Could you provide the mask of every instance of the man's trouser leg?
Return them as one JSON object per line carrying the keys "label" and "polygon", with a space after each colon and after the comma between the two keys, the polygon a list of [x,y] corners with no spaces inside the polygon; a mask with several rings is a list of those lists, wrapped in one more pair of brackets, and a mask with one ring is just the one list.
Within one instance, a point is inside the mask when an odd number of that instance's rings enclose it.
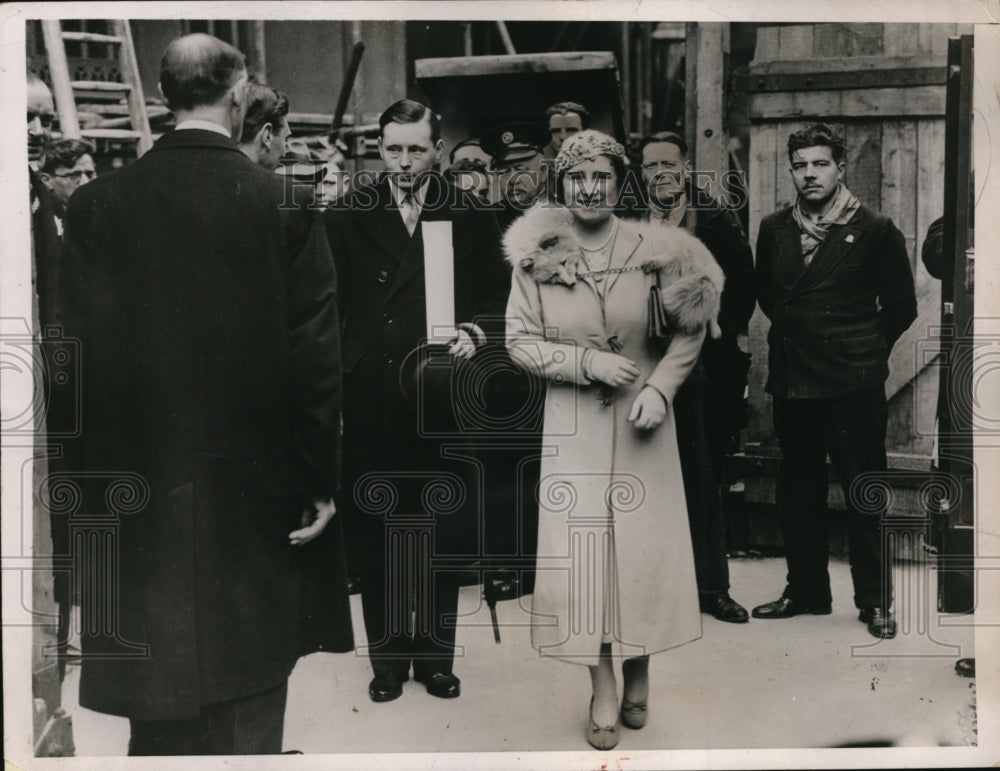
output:
{"label": "man's trouser leg", "polygon": [[356,528],[356,533],[364,532],[364,538],[359,540],[366,556],[360,577],[362,606],[370,663],[375,674],[393,675],[400,679],[407,679],[410,666],[410,649],[412,633],[411,615],[413,579],[406,571],[408,567],[399,549],[406,542],[401,529],[393,526],[391,517],[384,520],[372,517],[362,528]]}
{"label": "man's trouser leg", "polygon": [[[874,472],[878,476],[887,469],[885,444],[888,411],[884,391],[881,387],[871,391],[831,401],[833,419],[829,431],[829,453],[848,504],[850,561],[855,604],[858,608],[881,607],[889,609],[892,597],[891,556],[883,550],[882,518],[885,511],[883,492],[861,481],[855,486],[858,475]],[[884,479],[872,479],[878,487],[884,484]]]}
{"label": "man's trouser leg", "polygon": [[700,596],[729,593],[729,572],[725,540],[725,526],[722,509],[718,472],[719,464],[710,444],[710,419],[706,414],[703,389],[696,384],[688,383],[679,390],[673,405],[686,502],[695,560],[697,584]]}
{"label": "man's trouser leg", "polygon": [[827,400],[792,400],[775,398],[773,405],[775,429],[782,455],[778,486],[778,502],[782,526],[782,533],[788,569],[786,592],[790,598],[807,605],[822,605],[830,603],[832,599],[828,569],[828,542],[827,517],[826,425],[829,420]]}

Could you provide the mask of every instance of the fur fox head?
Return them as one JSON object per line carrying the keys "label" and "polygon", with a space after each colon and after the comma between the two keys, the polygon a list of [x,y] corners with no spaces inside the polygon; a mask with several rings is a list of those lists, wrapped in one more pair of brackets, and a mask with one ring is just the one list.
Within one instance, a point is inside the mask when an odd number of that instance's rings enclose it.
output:
{"label": "fur fox head", "polygon": [[534,250],[520,259],[519,266],[536,281],[542,283],[561,283],[572,287],[577,282],[577,272],[580,255],[580,246],[575,242],[554,232],[545,235]]}
{"label": "fur fox head", "polygon": [[547,209],[533,207],[512,224],[503,240],[508,262],[516,269],[521,269],[539,283],[558,283],[572,287],[576,283],[581,251],[572,229],[572,216],[566,209]]}

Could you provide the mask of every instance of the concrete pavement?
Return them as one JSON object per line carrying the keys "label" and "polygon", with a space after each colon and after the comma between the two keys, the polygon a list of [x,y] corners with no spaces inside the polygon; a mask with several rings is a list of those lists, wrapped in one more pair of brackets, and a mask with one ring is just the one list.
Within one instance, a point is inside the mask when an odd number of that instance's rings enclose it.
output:
{"label": "concrete pavement", "polygon": [[[974,682],[953,674],[955,659],[973,655],[972,616],[946,616],[936,611],[935,571],[926,563],[909,562],[896,565],[896,610],[900,628],[896,640],[878,641],[868,635],[854,608],[847,562],[832,560],[833,614],[731,625],[703,615],[703,639],[652,658],[649,724],[640,732],[622,728],[617,752],[662,749],[812,748],[889,742],[921,746],[963,746],[974,742]],[[460,597],[458,643],[463,647],[454,669],[463,682],[460,699],[436,700],[411,680],[398,701],[375,705],[366,697],[371,671],[363,654],[315,654],[301,660],[291,677],[284,745],[307,753],[584,751],[590,680],[583,666],[539,658],[529,644],[530,597],[498,604],[502,644],[495,645],[487,609],[476,587],[464,587]],[[128,722],[77,707],[78,668],[72,666],[64,690],[64,705],[72,715],[78,756],[126,754]],[[731,559],[732,597],[748,608],[775,599],[784,587],[784,559]],[[358,596],[352,598],[356,641],[365,643]]]}

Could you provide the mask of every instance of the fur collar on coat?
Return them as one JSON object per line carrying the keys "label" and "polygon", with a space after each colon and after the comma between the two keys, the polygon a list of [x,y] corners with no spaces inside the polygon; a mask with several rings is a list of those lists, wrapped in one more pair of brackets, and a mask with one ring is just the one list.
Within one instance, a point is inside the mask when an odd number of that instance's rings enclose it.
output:
{"label": "fur collar on coat", "polygon": [[[648,242],[647,257],[642,266],[645,272],[660,271],[661,297],[668,316],[684,331],[695,332],[707,323],[711,337],[716,338],[721,334],[717,320],[724,279],[723,271],[704,244],[682,228],[667,228],[658,223],[646,223],[623,221],[620,226],[634,230],[643,242]],[[510,226],[503,239],[504,252],[513,269],[531,276],[536,283],[560,283],[570,286],[576,284],[582,251],[574,233],[573,214],[564,207],[536,206],[526,212]]]}

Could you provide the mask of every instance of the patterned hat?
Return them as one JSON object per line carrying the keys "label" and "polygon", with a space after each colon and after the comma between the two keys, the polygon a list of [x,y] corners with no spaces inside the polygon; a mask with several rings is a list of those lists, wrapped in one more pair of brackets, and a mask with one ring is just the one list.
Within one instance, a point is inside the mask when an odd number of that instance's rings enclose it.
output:
{"label": "patterned hat", "polygon": [[617,158],[625,165],[629,165],[629,161],[623,146],[612,137],[596,130],[588,129],[574,134],[564,142],[553,163],[556,173],[560,174],[581,162],[601,156]]}

